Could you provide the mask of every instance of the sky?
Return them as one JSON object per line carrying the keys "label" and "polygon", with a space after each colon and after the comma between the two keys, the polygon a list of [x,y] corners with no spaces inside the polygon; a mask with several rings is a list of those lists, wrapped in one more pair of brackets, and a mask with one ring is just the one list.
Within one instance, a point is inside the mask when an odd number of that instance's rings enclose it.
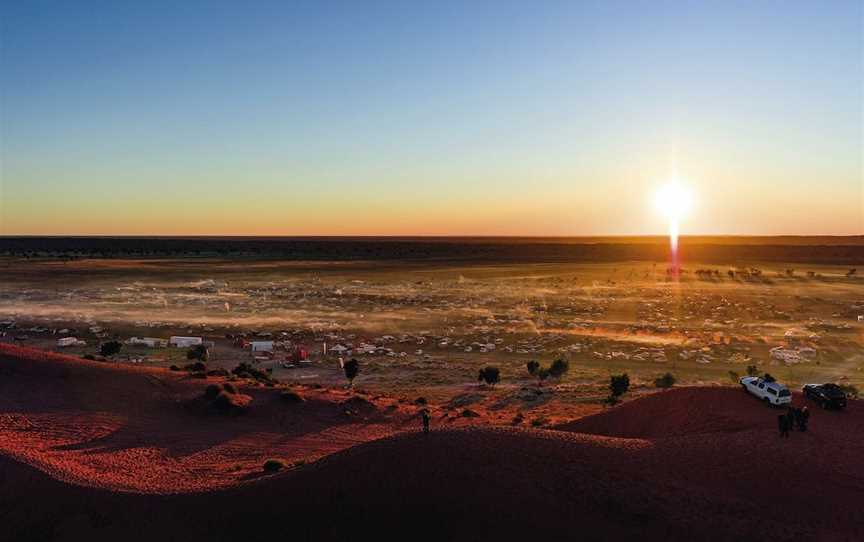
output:
{"label": "sky", "polygon": [[693,208],[680,222],[681,234],[864,234],[864,48],[864,1],[728,1],[400,2],[158,2],[0,1],[0,235],[629,235],[665,233],[669,220],[655,208],[655,193],[673,177],[692,192]]}

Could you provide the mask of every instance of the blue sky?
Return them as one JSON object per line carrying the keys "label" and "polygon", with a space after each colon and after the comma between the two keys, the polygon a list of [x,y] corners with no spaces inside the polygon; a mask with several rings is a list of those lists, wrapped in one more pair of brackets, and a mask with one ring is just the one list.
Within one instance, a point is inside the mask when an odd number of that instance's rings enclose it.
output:
{"label": "blue sky", "polygon": [[0,38],[0,233],[428,234],[572,235],[658,233],[666,226],[650,205],[655,188],[675,173],[693,187],[698,205],[682,227],[683,233],[864,233],[864,190],[862,172],[862,2],[460,2],[410,5],[406,2],[177,2],[3,2]]}

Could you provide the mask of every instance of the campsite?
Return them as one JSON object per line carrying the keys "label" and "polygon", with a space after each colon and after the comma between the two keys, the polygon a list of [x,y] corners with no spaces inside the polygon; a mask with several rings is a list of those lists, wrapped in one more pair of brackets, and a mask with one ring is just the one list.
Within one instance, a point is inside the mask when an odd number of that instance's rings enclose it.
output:
{"label": "campsite", "polygon": [[[125,344],[111,362],[167,368],[185,363],[188,346],[206,341],[210,367],[230,370],[242,362],[252,362],[285,383],[342,384],[338,359],[359,358],[364,368],[356,384],[372,392],[428,395],[445,398],[474,381],[479,368],[491,364],[500,368],[503,388],[517,389],[531,380],[524,367],[532,359],[546,364],[559,357],[569,360],[572,370],[555,384],[564,397],[600,399],[609,373],[628,371],[636,389],[649,388],[656,377],[670,371],[682,385],[731,385],[752,364],[798,387],[811,381],[834,381],[860,387],[864,384],[862,344],[864,305],[864,277],[852,272],[855,262],[808,264],[771,261],[688,262],[681,277],[668,277],[664,263],[650,261],[493,263],[433,258],[404,261],[343,259],[337,251],[331,262],[257,258],[236,266],[237,259],[194,258],[112,259],[6,259],[0,284],[0,340],[76,355],[98,354],[100,344],[113,339]],[[301,348],[304,363],[290,361]]]}

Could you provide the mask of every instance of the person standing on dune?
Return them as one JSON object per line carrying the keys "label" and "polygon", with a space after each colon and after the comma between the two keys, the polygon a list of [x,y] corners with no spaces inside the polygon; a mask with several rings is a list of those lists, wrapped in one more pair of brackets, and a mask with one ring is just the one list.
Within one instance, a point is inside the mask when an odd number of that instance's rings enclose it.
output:
{"label": "person standing on dune", "polygon": [[779,414],[778,417],[778,426],[781,438],[784,437],[788,438],[789,434],[789,425],[788,418],[786,414]]}
{"label": "person standing on dune", "polygon": [[807,431],[807,427],[810,415],[808,407],[806,405],[800,409],[798,415],[799,430],[803,432]]}

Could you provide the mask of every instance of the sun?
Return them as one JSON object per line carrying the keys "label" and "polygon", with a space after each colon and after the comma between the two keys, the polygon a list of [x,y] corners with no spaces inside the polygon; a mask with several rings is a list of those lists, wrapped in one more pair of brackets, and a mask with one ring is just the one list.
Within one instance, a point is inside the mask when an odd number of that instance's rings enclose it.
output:
{"label": "sun", "polygon": [[675,179],[662,186],[658,191],[655,198],[655,204],[658,209],[669,221],[669,235],[673,269],[677,270],[679,266],[678,257],[678,242],[680,221],[689,214],[693,206],[693,199],[692,192],[684,185]]}
{"label": "sun", "polygon": [[655,203],[659,211],[665,215],[670,220],[679,220],[687,216],[692,209],[693,201],[692,192],[677,180],[673,180],[662,186],[658,191],[656,195]]}

